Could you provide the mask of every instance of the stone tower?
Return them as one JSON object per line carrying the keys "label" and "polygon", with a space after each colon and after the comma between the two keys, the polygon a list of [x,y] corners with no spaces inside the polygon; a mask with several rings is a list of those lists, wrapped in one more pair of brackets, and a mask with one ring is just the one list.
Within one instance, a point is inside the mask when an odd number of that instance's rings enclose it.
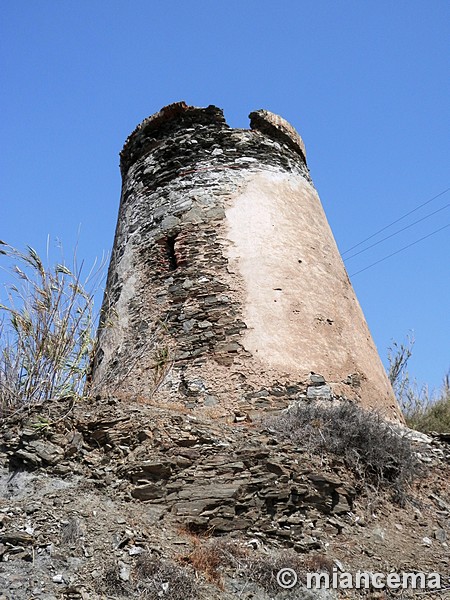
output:
{"label": "stone tower", "polygon": [[196,108],[180,102],[168,106],[142,122],[128,138],[121,153],[122,193],[117,227],[99,329],[99,349],[93,372],[93,384],[96,391],[123,397],[140,397],[145,401],[211,411],[215,416],[237,415],[238,419],[255,411],[284,407],[300,399],[346,397],[378,410],[390,419],[401,419],[395,398],[350,282],[307,168],[305,147],[298,133],[283,119],[263,109],[250,114],[250,129],[231,129],[226,123],[222,111],[218,107]]}

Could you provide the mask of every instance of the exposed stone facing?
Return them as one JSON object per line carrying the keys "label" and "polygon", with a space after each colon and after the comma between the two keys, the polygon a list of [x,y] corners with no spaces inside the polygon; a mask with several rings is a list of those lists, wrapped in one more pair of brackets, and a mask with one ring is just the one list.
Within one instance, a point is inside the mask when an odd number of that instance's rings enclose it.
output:
{"label": "exposed stone facing", "polygon": [[[214,223],[225,217],[222,196],[236,185],[231,177],[199,173],[197,186],[186,186],[186,179],[178,179],[171,185],[160,187],[149,195],[148,190],[128,196],[123,204],[124,220],[130,224],[131,239],[116,240],[111,272],[112,285],[108,284],[109,300],[119,314],[119,327],[123,327],[120,321],[123,314],[134,334],[124,340],[121,353],[125,360],[135,358],[139,362],[129,375],[136,376],[136,370],[146,370],[152,381],[152,368],[160,352],[168,352],[166,359],[180,361],[194,358],[210,350],[215,352],[219,361],[222,354],[239,350],[236,339],[244,324],[239,317],[240,312],[236,302],[227,293],[230,287],[219,275],[226,270],[227,263]],[[136,281],[134,294],[122,308],[123,281],[132,278]],[[127,273],[121,277],[120,269],[132,252],[133,262],[126,265]],[[114,323],[111,329],[103,331],[106,335],[118,333]],[[146,388],[150,393],[155,382],[150,381]],[[119,381],[123,374],[123,365],[117,375]],[[174,197],[170,209],[166,202]],[[117,272],[113,264],[119,264]]]}
{"label": "exposed stone facing", "polygon": [[[212,106],[202,109],[179,102],[144,120],[129,137],[121,154],[122,197],[99,334],[99,351],[94,367],[93,382],[96,392],[146,396],[183,404],[189,408],[214,407],[223,417],[238,405],[243,413],[254,410],[283,408],[294,400],[309,397],[331,398],[344,395],[377,407],[393,418],[398,415],[394,399],[309,176],[302,139],[286,121],[264,110],[251,114],[252,130],[230,129],[220,109]],[[322,373],[326,379],[319,390],[310,379],[310,372]]]}
{"label": "exposed stone facing", "polygon": [[[315,454],[308,443],[296,444],[281,436],[272,423],[230,424],[164,409],[139,402],[110,398],[76,402],[70,399],[50,400],[45,405],[47,426],[36,427],[42,416],[42,406],[32,405],[27,412],[13,413],[0,427],[0,504],[10,501],[11,492],[28,470],[41,477],[39,490],[50,504],[57,488],[63,494],[61,506],[68,505],[64,490],[81,481],[81,497],[89,488],[89,484],[103,491],[102,506],[111,508],[111,502],[126,502],[132,509],[136,502],[146,502],[145,510],[139,509],[142,516],[158,514],[157,530],[178,524],[191,530],[216,535],[234,532],[272,544],[293,548],[297,551],[325,550],[334,537],[359,527],[366,509],[361,501],[367,490],[365,482],[355,476],[338,456]],[[440,510],[440,518],[450,513],[442,483],[447,481],[450,450],[445,438],[431,437],[398,426],[398,433],[410,439],[421,463],[429,468],[442,469],[440,486],[418,483],[426,498]],[[46,547],[48,531],[39,526],[33,535],[12,528],[8,531],[0,531],[0,559],[6,548],[1,544]],[[35,503],[28,486],[22,491],[28,505]],[[57,487],[52,487],[51,477],[62,477]],[[53,522],[51,511],[45,510],[47,517]]]}
{"label": "exposed stone facing", "polygon": [[281,142],[285,143],[299,153],[306,163],[306,151],[304,143],[300,136],[296,131],[285,119],[266,110],[262,109],[249,114],[251,128],[260,131],[265,134],[276,139],[278,138]]}
{"label": "exposed stone facing", "polygon": [[[124,178],[129,167],[143,156],[157,149],[172,136],[182,133],[192,133],[192,127],[203,140],[195,138],[199,144],[193,151],[180,153],[180,148],[175,149],[177,161],[182,161],[194,158],[193,167],[204,158],[209,161],[210,157],[207,152],[211,145],[212,140],[208,138],[208,128],[215,129],[213,142],[236,153],[235,145],[237,140],[240,146],[248,144],[248,148],[241,148],[240,154],[247,154],[247,150],[252,154],[256,151],[258,160],[264,160],[265,155],[274,153],[268,152],[269,148],[263,148],[259,151],[258,146],[261,140],[248,132],[246,138],[237,139],[236,134],[243,134],[245,130],[231,130],[226,122],[222,110],[212,105],[206,108],[191,107],[182,102],[177,102],[165,107],[139,124],[126,141],[121,153],[121,171]],[[270,138],[278,139],[296,152],[301,154],[305,163],[306,150],[300,136],[289,123],[280,117],[264,110],[260,110],[250,114],[251,129],[260,131]],[[164,156],[159,157],[166,170],[170,170],[173,155],[169,144]],[[275,163],[283,162],[283,156],[276,156]],[[200,132],[206,128],[206,137]],[[220,164],[220,159],[213,162]],[[280,150],[278,145],[275,150]],[[220,154],[216,153],[216,159]],[[227,152],[222,158],[226,158]]]}
{"label": "exposed stone facing", "polygon": [[[130,404],[111,399],[104,406],[95,401],[89,405],[76,404],[68,411],[64,401],[52,403],[50,408],[56,416],[62,412],[67,415],[59,432],[50,430],[46,439],[33,425],[35,417],[29,417],[29,422],[11,424],[0,431],[0,446],[14,469],[27,470],[45,469],[49,474],[79,476],[99,483],[99,488],[107,486],[110,497],[147,502],[147,511],[158,510],[165,526],[171,521],[195,531],[215,533],[239,532],[282,543],[300,552],[323,548],[324,527],[329,526],[338,534],[340,518],[351,510],[357,492],[345,468],[329,468],[329,464],[317,459],[314,464],[304,450],[278,438],[276,433],[258,426],[254,428],[225,425],[142,405]],[[322,535],[315,537],[311,526],[314,521],[316,529],[322,528]]]}
{"label": "exposed stone facing", "polygon": [[188,128],[191,124],[214,125],[227,127],[223,113],[219,108],[212,106],[205,108],[188,107],[185,102],[177,102],[162,108],[159,112],[149,117],[139,124],[127,139],[121,152],[121,171],[124,176],[129,166],[142,156],[157,147],[159,142],[181,127]]}

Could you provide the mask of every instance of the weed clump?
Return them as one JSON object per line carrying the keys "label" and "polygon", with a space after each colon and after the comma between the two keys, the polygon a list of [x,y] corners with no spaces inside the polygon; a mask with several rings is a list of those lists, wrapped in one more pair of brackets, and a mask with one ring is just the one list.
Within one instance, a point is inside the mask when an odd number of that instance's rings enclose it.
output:
{"label": "weed clump", "polygon": [[241,572],[246,568],[248,554],[248,550],[233,540],[229,540],[225,538],[201,540],[203,538],[197,538],[194,543],[194,548],[183,560],[190,565],[196,572],[201,573],[206,580],[222,587],[222,573],[223,567],[232,567]]}
{"label": "weed clump", "polygon": [[430,394],[426,386],[420,390],[413,386],[409,386],[407,390],[401,399],[401,404],[408,426],[419,431],[427,433],[435,432],[440,433],[446,433],[450,432],[450,372],[445,377],[442,385],[439,391],[434,394]]}
{"label": "weed clump", "polygon": [[102,571],[102,576],[97,578],[93,583],[94,590],[99,594],[107,594],[110,596],[122,598],[125,597],[129,597],[130,592],[132,592],[131,586],[120,578],[120,568],[116,561],[108,561],[105,565]]}
{"label": "weed clump", "polygon": [[387,422],[379,414],[362,409],[351,402],[344,402],[330,406],[315,402],[299,404],[270,421],[270,425],[280,436],[290,438],[295,444],[300,444],[313,454],[326,454],[342,458],[347,467],[351,469],[363,487],[368,485],[378,489],[382,487],[388,488],[393,492],[394,500],[404,503],[407,485],[419,474],[419,462],[408,440],[400,434]]}
{"label": "weed clump", "polygon": [[248,545],[235,539],[229,539],[225,537],[217,539],[196,540],[193,551],[183,559],[188,563],[209,582],[214,583],[223,590],[223,576],[231,571],[241,580],[244,589],[251,583],[271,595],[277,595],[280,591],[279,575],[281,571],[289,569],[295,573],[298,579],[298,585],[294,598],[307,598],[314,597],[301,585],[307,583],[307,574],[313,572],[319,573],[323,572],[332,573],[334,563],[325,555],[302,556],[291,550],[273,550],[270,554],[250,549]]}
{"label": "weed clump", "polygon": [[195,581],[194,574],[185,568],[170,561],[165,561],[146,552],[139,556],[134,571],[134,578],[136,582],[136,590],[138,593],[138,598],[148,600],[158,600],[162,597],[166,597],[172,600],[185,600],[189,599],[196,600],[198,597],[198,583]]}
{"label": "weed clump", "polygon": [[70,396],[78,397],[82,394],[89,372],[95,341],[94,295],[102,275],[104,262],[97,269],[93,268],[87,277],[82,279],[82,267],[77,266],[75,257],[71,270],[63,263],[48,268],[36,251],[28,246],[27,252],[22,252],[0,241],[0,254],[14,281],[4,287],[4,300],[0,302],[0,415],[5,415],[10,411],[31,403]]}
{"label": "weed clump", "polygon": [[305,568],[302,560],[291,551],[281,551],[270,555],[254,557],[247,565],[247,575],[251,581],[257,584],[270,594],[277,594],[280,590],[280,585],[277,579],[278,573],[284,569],[292,569],[297,575],[301,582],[304,578]]}
{"label": "weed clump", "polygon": [[446,374],[440,388],[432,391],[427,385],[419,386],[416,381],[412,381],[407,370],[407,365],[412,353],[414,338],[408,335],[407,342],[401,343],[394,342],[388,350],[388,359],[389,365],[388,376],[408,426],[413,429],[427,433],[433,432],[442,433],[450,432],[450,371]]}
{"label": "weed clump", "polygon": [[413,428],[426,433],[434,432],[441,433],[446,433],[450,432],[450,393],[446,398],[444,397],[425,407],[423,410],[419,410],[407,416],[408,424]]}

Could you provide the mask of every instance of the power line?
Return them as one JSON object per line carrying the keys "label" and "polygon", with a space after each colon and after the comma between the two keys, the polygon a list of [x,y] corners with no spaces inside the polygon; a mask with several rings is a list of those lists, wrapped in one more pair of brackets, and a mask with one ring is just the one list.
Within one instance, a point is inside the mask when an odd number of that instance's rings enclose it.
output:
{"label": "power line", "polygon": [[450,227],[450,223],[446,225],[417,240],[379,260],[356,272],[350,275],[350,278],[362,272],[367,270],[376,265],[407,249],[439,232],[448,227]]}
{"label": "power line", "polygon": [[387,229],[415,212],[424,206],[448,192],[450,189],[449,187],[441,192],[415,208],[382,228],[353,246],[341,253],[342,256],[366,242]]}
{"label": "power line", "polygon": [[345,262],[357,256],[378,245],[384,241],[391,238],[400,233],[425,220],[447,208],[450,206],[450,204],[448,204],[443,207],[421,218],[389,235],[359,251],[346,258],[344,261]]}

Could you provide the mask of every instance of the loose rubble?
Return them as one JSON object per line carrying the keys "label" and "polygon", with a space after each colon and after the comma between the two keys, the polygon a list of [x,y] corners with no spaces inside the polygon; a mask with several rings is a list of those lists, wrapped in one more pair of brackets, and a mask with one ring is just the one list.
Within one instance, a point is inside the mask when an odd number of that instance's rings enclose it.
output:
{"label": "loose rubble", "polygon": [[[448,553],[450,502],[448,483],[450,448],[441,436],[417,437],[414,443],[427,474],[411,490],[409,504],[404,508],[394,505],[381,493],[361,490],[358,482],[341,461],[328,456],[312,456],[303,448],[281,440],[263,422],[239,421],[229,424],[141,403],[109,399],[74,402],[70,399],[27,408],[5,420],[0,429],[1,462],[0,479],[0,588],[4,599],[83,599],[140,597],[135,588],[137,566],[141,556],[150,556],[178,574],[196,579],[188,558],[193,548],[214,538],[233,541],[246,549],[248,561],[287,550],[304,562],[314,556],[340,561],[346,570],[369,569],[383,571],[411,569],[444,572],[448,569]],[[245,574],[241,580],[233,568],[221,568],[221,585],[213,584],[198,570],[198,598],[268,598],[267,593]],[[107,574],[115,582],[108,593],[105,587]]]}

